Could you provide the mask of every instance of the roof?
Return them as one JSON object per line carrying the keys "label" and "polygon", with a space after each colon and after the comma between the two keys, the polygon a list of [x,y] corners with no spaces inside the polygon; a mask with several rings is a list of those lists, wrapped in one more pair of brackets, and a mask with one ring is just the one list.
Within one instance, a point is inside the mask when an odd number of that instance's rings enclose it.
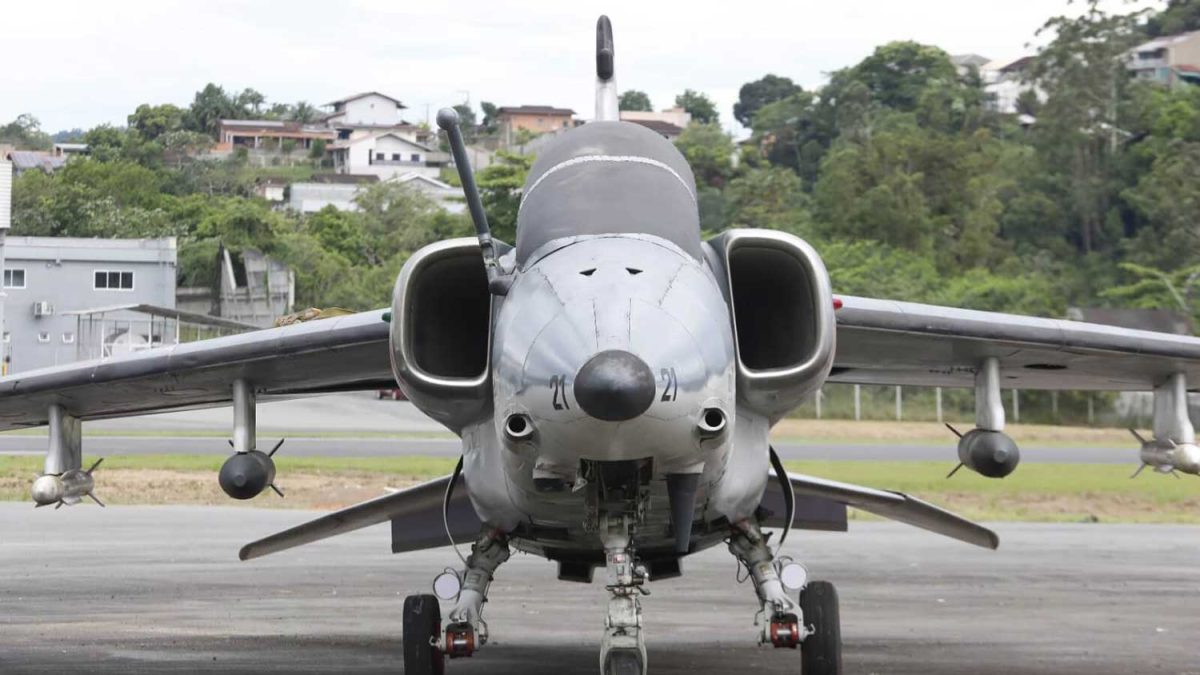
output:
{"label": "roof", "polygon": [[175,263],[177,246],[176,237],[133,239],[116,239],[71,237],[9,236],[5,242],[5,257],[11,261],[102,261],[108,263]]}
{"label": "roof", "polygon": [[395,103],[398,108],[405,109],[406,107],[400,100],[376,91],[368,91],[344,97],[326,104],[330,106],[337,106],[352,101],[374,95],[387,99]]}
{"label": "roof", "polygon": [[990,62],[992,60],[979,54],[970,53],[968,54],[951,55],[950,59],[955,65],[964,66],[973,66],[980,67]]}
{"label": "roof", "polygon": [[393,131],[386,131],[371,134],[355,138],[339,141],[332,145],[330,149],[338,149],[345,148],[358,143],[369,140],[377,140],[387,136],[391,136],[403,142],[428,152],[433,152],[433,148],[419,142],[404,137]]}
{"label": "roof", "polygon": [[61,314],[83,316],[122,311],[133,311],[154,316],[170,318],[194,324],[245,330],[258,330],[259,326],[240,322],[224,318],[155,305],[131,303],[132,304],[117,305],[61,312]]}
{"label": "roof", "polygon": [[322,184],[350,184],[375,183],[380,181],[379,176],[375,175],[339,174],[318,174],[313,175],[310,182]]}
{"label": "roof", "polygon": [[523,105],[519,106],[508,106],[497,108],[496,115],[515,114],[531,114],[554,115],[567,116],[576,114],[574,110],[544,105]]}
{"label": "roof", "polygon": [[665,136],[675,137],[682,133],[684,129],[674,124],[660,120],[654,120],[650,119],[646,120],[631,119],[629,122],[643,126]]}
{"label": "roof", "polygon": [[39,168],[49,172],[65,166],[66,158],[62,157],[56,157],[50,153],[38,151],[11,151],[7,156],[16,170],[21,171]]}
{"label": "roof", "polygon": [[332,130],[325,126],[306,124],[294,121],[272,120],[244,120],[220,119],[220,127],[243,132],[255,132],[285,134],[304,134],[325,136],[332,138],[336,135]]}
{"label": "roof", "polygon": [[1200,30],[1167,36],[1163,36],[1139,45],[1130,51],[1137,52],[1154,51],[1172,46],[1179,43],[1187,41],[1193,38],[1200,37]]}
{"label": "roof", "polygon": [[423,182],[440,189],[449,190],[458,190],[453,185],[432,177],[420,174],[414,172],[410,172],[392,179],[390,182],[401,183],[407,183],[417,181]]}
{"label": "roof", "polygon": [[89,147],[87,143],[77,142],[63,142],[61,143],[55,143],[53,147],[65,150],[71,150],[86,151]]}

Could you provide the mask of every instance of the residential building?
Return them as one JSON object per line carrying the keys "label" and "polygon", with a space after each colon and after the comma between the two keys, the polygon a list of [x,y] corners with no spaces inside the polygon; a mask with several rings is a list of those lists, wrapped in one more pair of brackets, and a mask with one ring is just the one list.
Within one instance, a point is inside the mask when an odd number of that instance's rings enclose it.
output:
{"label": "residential building", "polygon": [[1026,91],[1034,91],[1040,100],[1045,98],[1044,93],[1029,79],[1029,71],[1033,64],[1034,57],[1027,56],[1012,60],[998,60],[987,63],[979,70],[989,101],[989,106],[995,111],[1008,114],[1019,114],[1018,100]]}
{"label": "residential building", "polygon": [[1137,46],[1129,52],[1127,67],[1134,77],[1170,86],[1185,84],[1200,85],[1200,30],[1186,33],[1160,37]]}
{"label": "residential building", "polygon": [[691,114],[681,107],[677,106],[659,112],[641,111],[620,111],[620,120],[643,123],[648,122],[654,122],[671,125],[681,129],[690,125],[692,119]]}
{"label": "residential building", "polygon": [[[6,159],[0,158],[0,238],[8,231],[11,226],[11,193],[13,177],[14,173],[12,163]],[[2,320],[2,312],[0,312],[0,320]]]}
{"label": "residential building", "polygon": [[322,121],[330,128],[338,130],[338,138],[344,140],[350,138],[353,132],[358,130],[389,129],[404,125],[408,126],[401,117],[400,111],[406,108],[400,100],[377,92],[372,91],[357,94],[325,104],[333,108],[333,112],[326,116]]}
{"label": "residential building", "polygon": [[[5,369],[16,373],[79,359],[77,340],[79,314],[102,308],[144,305],[170,309],[174,307],[176,271],[176,241],[174,237],[155,239],[102,239],[8,236],[2,248],[3,263]],[[170,343],[177,336],[163,333],[161,324],[144,325],[144,317],[134,310],[111,311],[107,333],[97,335],[103,355]]]}
{"label": "residential building", "polygon": [[[364,176],[340,175],[318,176],[311,182],[292,184],[290,190],[289,208],[304,213],[312,213],[328,206],[345,211],[358,211],[358,206],[355,199],[362,190],[371,185],[379,182],[378,176],[372,175]],[[403,184],[429,197],[449,213],[462,213],[466,209],[461,190],[432,176],[416,173],[408,173],[388,179],[389,183]]]}
{"label": "residential building", "polygon": [[53,155],[56,157],[68,157],[88,154],[89,150],[88,144],[84,143],[67,143],[55,143],[53,147]]}
{"label": "residential building", "polygon": [[337,141],[329,148],[335,172],[356,175],[376,175],[383,181],[408,173],[416,173],[436,178],[440,172],[440,168],[448,159],[447,155],[394,131],[386,131]]}
{"label": "residential building", "polygon": [[258,196],[268,201],[275,203],[279,203],[285,201],[286,197],[288,182],[285,178],[267,176],[257,178],[255,181],[254,193]]}
{"label": "residential building", "polygon": [[354,211],[359,208],[353,200],[364,186],[379,182],[379,177],[374,175],[326,174],[313,176],[312,181],[292,183],[290,187],[288,205],[290,209],[303,213],[312,213],[329,206],[345,211]]}
{"label": "residential building", "polygon": [[651,119],[634,119],[628,120],[632,123],[641,125],[651,130],[669,140],[674,141],[683,132],[684,128],[670,122]]}
{"label": "residential building", "polygon": [[949,58],[955,67],[959,77],[965,77],[973,70],[977,72],[981,71],[985,65],[993,60],[977,54],[969,53],[971,54],[963,54],[953,55]]}
{"label": "residential building", "polygon": [[505,147],[518,144],[518,132],[523,131],[536,135],[561,132],[576,125],[574,110],[542,105],[523,105],[498,108],[496,112],[496,119],[502,143]]}
{"label": "residential building", "polygon": [[313,143],[320,139],[331,144],[336,138],[335,131],[323,125],[315,124],[303,124],[299,122],[275,120],[229,120],[221,119],[218,125],[218,144],[236,148],[243,147],[248,149],[280,151],[286,141],[291,141],[297,150],[306,151],[311,149]]}
{"label": "residential building", "polygon": [[214,286],[183,287],[176,289],[175,296],[178,310],[192,316],[206,316],[214,326],[226,330],[233,328],[249,329],[272,327],[276,319],[293,311],[295,288],[295,276],[292,270],[282,262],[265,255],[255,249],[244,249],[238,253],[221,246],[214,262],[218,269],[218,283]]}

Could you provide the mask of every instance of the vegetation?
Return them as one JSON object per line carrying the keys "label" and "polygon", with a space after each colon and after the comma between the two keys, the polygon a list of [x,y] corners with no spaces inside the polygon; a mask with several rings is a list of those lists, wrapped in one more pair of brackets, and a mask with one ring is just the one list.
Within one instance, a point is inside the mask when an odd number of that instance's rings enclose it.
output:
{"label": "vegetation", "polygon": [[[730,227],[762,227],[789,231],[810,240],[825,257],[836,291],[1060,317],[1070,304],[1167,308],[1197,317],[1200,240],[1200,87],[1167,88],[1131,80],[1122,62],[1127,49],[1148,36],[1200,28],[1200,0],[1174,0],[1160,14],[1107,14],[1093,0],[1080,17],[1053,17],[1042,28],[1049,40],[1028,71],[1038,86],[1018,102],[1026,118],[993,112],[977,72],[959,73],[943,49],[908,41],[883,44],[859,63],[836,72],[822,88],[809,92],[782,75],[770,74],[744,85],[732,115],[751,129],[751,138],[738,147],[720,125],[718,112],[710,97],[688,88],[674,100],[694,117],[676,144],[695,170],[702,228],[708,236]],[[205,159],[218,119],[252,117],[312,121],[317,113],[309,103],[273,104],[253,88],[234,93],[209,83],[187,105],[138,105],[122,128],[105,125],[59,134],[89,142],[92,154],[51,175],[27,171],[14,187],[14,234],[93,236],[177,236],[180,241],[180,282],[199,284],[212,277],[217,246],[255,247],[285,260],[297,270],[298,303],[365,308],[384,304],[395,272],[414,249],[437,238],[472,232],[464,216],[444,214],[420,196],[386,184],[363,193],[359,212],[303,215],[273,210],[253,193],[254,181],[262,176],[308,175],[314,167],[253,168],[237,155],[225,160]],[[486,207],[498,237],[513,241],[519,195],[532,158],[505,154],[478,176]],[[29,114],[0,127],[0,141],[31,149],[48,147],[52,139]],[[471,107],[459,106],[473,133],[489,133],[495,126],[496,106],[484,102],[479,125]],[[623,110],[651,110],[646,93],[630,89],[620,96]],[[315,146],[308,156],[295,148],[292,159],[317,164],[325,149]]]}

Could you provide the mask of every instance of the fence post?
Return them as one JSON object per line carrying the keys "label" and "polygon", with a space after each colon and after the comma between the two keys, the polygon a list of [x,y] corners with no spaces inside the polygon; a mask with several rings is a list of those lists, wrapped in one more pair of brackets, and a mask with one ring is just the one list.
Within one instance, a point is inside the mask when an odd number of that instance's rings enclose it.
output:
{"label": "fence post", "polygon": [[818,389],[815,400],[816,416],[818,420],[822,418],[822,409],[823,389]]}
{"label": "fence post", "polygon": [[1058,393],[1055,389],[1055,391],[1051,391],[1051,403],[1052,419],[1056,424],[1059,420],[1058,397]]}
{"label": "fence post", "polygon": [[896,421],[902,421],[902,388],[899,386],[895,386],[895,405]]}
{"label": "fence post", "polygon": [[935,390],[936,408],[936,419],[939,424],[943,424],[942,392],[942,388],[938,386]]}
{"label": "fence post", "polygon": [[1019,390],[1013,388],[1012,393],[1013,423],[1020,423]]}
{"label": "fence post", "polygon": [[1093,394],[1089,392],[1087,401],[1088,403],[1087,409],[1088,419],[1088,425],[1094,425],[1094,403]]}
{"label": "fence post", "polygon": [[853,392],[854,394],[854,410],[855,420],[857,421],[861,420],[861,385],[855,383]]}

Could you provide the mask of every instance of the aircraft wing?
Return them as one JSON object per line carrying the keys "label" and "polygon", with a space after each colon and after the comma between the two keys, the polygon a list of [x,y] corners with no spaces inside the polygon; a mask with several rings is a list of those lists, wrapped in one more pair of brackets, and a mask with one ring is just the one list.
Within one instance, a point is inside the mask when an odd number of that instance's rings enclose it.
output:
{"label": "aircraft wing", "polygon": [[[888,519],[907,524],[984,548],[997,549],[1000,540],[993,531],[934,505],[904,493],[882,490],[789,472],[788,478],[798,502],[804,499],[826,500],[862,510]],[[771,510],[775,515],[766,521],[767,526],[780,527],[786,524],[786,518],[779,517],[784,499],[781,486],[772,470],[763,503],[775,505]],[[792,527],[813,529],[803,519],[803,509],[797,509]]]}
{"label": "aircraft wing", "polygon": [[383,320],[383,309],[148,350],[127,355],[24,372],[0,378],[0,431],[47,424],[49,405],[57,403],[78,419],[87,420],[229,404],[234,379],[246,378],[262,399],[396,386],[389,362],[388,338],[389,324]]}
{"label": "aircraft wing", "polygon": [[843,305],[837,312],[836,356],[829,382],[866,384],[945,386],[971,386],[979,363],[987,357],[997,357],[1003,388],[1098,390],[1151,390],[1171,374],[1184,373],[1190,382],[1200,383],[1200,338],[1103,325],[840,295]]}

